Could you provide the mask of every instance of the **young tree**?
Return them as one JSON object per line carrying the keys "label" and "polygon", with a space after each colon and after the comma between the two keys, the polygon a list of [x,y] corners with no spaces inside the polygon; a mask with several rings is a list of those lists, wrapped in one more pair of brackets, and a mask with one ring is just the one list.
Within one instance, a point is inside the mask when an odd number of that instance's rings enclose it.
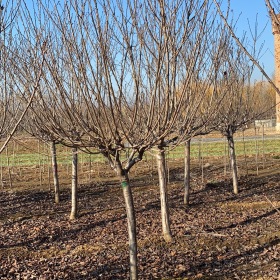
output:
{"label": "young tree", "polygon": [[14,62],[18,55],[16,47],[17,43],[17,39],[15,27],[17,23],[19,7],[20,7],[20,1],[15,1],[11,0],[4,3],[0,2],[0,139],[6,139],[0,148],[0,154],[4,149],[14,134],[27,111],[32,102],[34,96],[37,91],[38,85],[42,75],[42,70],[46,50],[41,44],[41,58],[38,67],[31,80],[25,80],[25,84],[28,84],[32,92],[28,101],[24,107],[19,101],[19,97],[16,86],[13,83],[13,79],[17,72],[17,68],[13,68]]}
{"label": "young tree", "polygon": [[[162,92],[169,92],[174,93],[169,96],[171,104],[179,104],[176,118],[172,119],[173,115],[168,112],[159,115],[162,119],[172,123],[171,134],[162,137],[153,150],[157,160],[159,179],[162,221],[163,234],[166,240],[171,240],[171,233],[168,208],[167,186],[165,156],[165,148],[168,146],[175,146],[201,132],[213,116],[222,97],[215,94],[215,89],[210,92],[210,87],[215,88],[215,82],[216,78],[219,74],[226,48],[227,42],[230,37],[228,33],[224,27],[218,23],[217,14],[210,12],[213,7],[210,0],[203,3],[197,2],[192,2],[193,6],[192,16],[189,15],[187,27],[188,32],[188,36],[184,44],[179,44],[180,48],[175,61],[179,60],[179,64],[171,64],[169,55],[178,52],[178,45],[173,45],[176,40],[171,34],[177,34],[173,27],[176,29],[176,24],[173,25],[168,23],[168,46],[164,48],[168,49],[168,55],[162,59],[167,62],[163,66],[167,65],[171,67],[171,71],[167,71],[161,74],[162,79],[169,82],[163,82],[159,84]],[[152,34],[151,39],[148,35],[142,44],[150,44],[147,47],[153,58],[157,56],[157,48],[152,49],[151,47],[161,41],[156,35],[156,31],[147,33]],[[175,22],[180,19],[180,15],[173,13],[169,13],[163,18],[169,22]],[[152,30],[153,27],[153,19],[148,19],[149,25]],[[184,14],[188,15],[190,9]],[[188,183],[186,179],[185,187]],[[185,188],[187,193],[188,187]],[[200,109],[204,107],[204,111]]]}
{"label": "young tree", "polygon": [[208,22],[207,27],[209,28],[206,32],[207,36],[204,36],[205,41],[201,51],[202,54],[199,58],[198,62],[200,66],[194,72],[187,86],[183,85],[185,84],[180,85],[178,95],[184,95],[185,109],[181,111],[181,115],[178,119],[177,130],[179,137],[178,143],[185,142],[185,150],[184,195],[184,204],[189,207],[190,187],[190,147],[191,139],[195,136],[207,134],[214,130],[218,111],[225,96],[225,93],[220,91],[219,87],[220,81],[224,79],[225,66],[228,60],[228,53],[232,46],[232,39],[227,29],[221,23],[217,29],[215,25],[209,29],[210,24]]}
{"label": "young tree", "polygon": [[[33,93],[29,85],[25,80],[32,80],[34,75],[38,70],[40,59],[43,55],[45,63],[49,63],[48,59],[54,50],[48,36],[50,31],[48,28],[38,28],[46,23],[46,15],[39,9],[35,11],[33,15],[25,4],[21,10],[21,20],[18,27],[17,42],[16,48],[17,54],[13,62],[16,71],[12,81],[16,88],[21,105],[29,104],[30,109],[22,125],[26,131],[38,138],[51,143],[55,191],[55,202],[59,203],[59,187],[57,173],[57,166],[55,145],[62,142],[56,133],[50,133],[60,130],[60,134],[64,135],[64,138],[70,140],[67,142],[69,147],[77,148],[76,141],[78,132],[74,129],[72,123],[67,122],[68,118],[62,115],[64,111],[63,102],[58,96],[48,96],[48,92],[52,92],[57,89],[46,70],[47,64],[41,66],[42,77],[38,80],[37,91]],[[77,197],[76,199],[77,180],[72,180],[72,201],[76,206],[71,207],[77,209]],[[54,119],[59,113],[62,118],[53,123],[49,116],[50,114]],[[77,210],[71,212],[70,219],[76,218]],[[72,171],[77,170],[77,166],[74,166]],[[32,97],[32,104],[28,102]],[[78,157],[74,153],[72,157]],[[74,159],[73,164],[78,163]],[[76,171],[73,177],[77,176]],[[62,53],[58,51],[58,56]],[[42,98],[43,94],[46,98]]]}
{"label": "young tree", "polygon": [[[42,125],[42,121],[43,123],[45,118],[40,116],[40,109],[43,109],[39,107],[37,111],[35,107],[31,105],[31,110],[29,110],[25,116],[21,124],[22,129],[34,137],[48,144],[50,148],[53,175],[54,189],[54,194],[55,202],[57,205],[60,201],[60,195],[59,178],[58,173],[57,152],[56,145],[60,143],[59,142],[46,131]],[[33,113],[36,112],[35,114]]]}
{"label": "young tree", "polygon": [[[127,215],[129,239],[131,279],[137,279],[137,256],[136,225],[132,194],[129,178],[129,172],[134,165],[142,159],[144,152],[154,147],[162,148],[166,143],[166,139],[172,139],[180,126],[181,130],[189,124],[184,117],[180,122],[176,121],[183,116],[181,112],[189,108],[184,94],[177,96],[179,82],[183,83],[186,90],[194,72],[198,74],[198,69],[202,62],[207,69],[208,57],[212,50],[206,48],[205,43],[209,39],[208,30],[213,35],[217,27],[211,8],[210,1],[185,1],[181,0],[171,1],[117,1],[113,4],[110,0],[94,1],[85,0],[81,1],[74,0],[69,2],[55,2],[51,8],[39,1],[36,14],[29,31],[34,37],[47,38],[49,49],[44,70],[44,75],[34,107],[39,108],[42,115],[42,127],[53,137],[65,145],[85,150],[94,148],[104,155],[119,178],[123,193]],[[129,148],[130,153],[127,159],[123,159],[122,154]],[[204,59],[202,53],[206,50],[207,55]],[[185,132],[182,130],[180,137],[184,137]],[[45,16],[46,22],[41,20]],[[51,111],[48,104],[52,104]]]}
{"label": "young tree", "polygon": [[[274,83],[273,78],[268,75],[259,62],[258,55],[256,54],[259,50],[256,48],[256,44],[258,36],[256,28],[256,34],[253,34],[252,46],[250,49],[244,40],[240,40],[237,36],[235,30],[233,26],[226,18],[221,9],[221,4],[219,1],[213,0],[222,19],[225,25],[234,39],[236,43],[240,48],[242,50],[243,54],[247,56],[251,63],[252,63],[260,70],[263,75],[268,81],[276,91],[278,96],[280,95],[280,91],[277,82]],[[279,2],[275,1],[265,0],[265,3],[268,9],[273,24],[273,28],[275,33],[279,33],[279,18],[277,13],[274,8],[279,11]],[[229,128],[227,133],[230,145],[230,149],[232,157],[231,163],[234,164],[234,144],[232,135],[236,130],[236,126],[232,126],[234,127]],[[236,167],[233,167],[233,176],[234,192],[236,193],[238,192],[237,181],[237,172],[235,171]],[[241,121],[239,127],[240,127],[246,123]],[[252,118],[243,117],[247,120]],[[279,115],[277,108],[277,119]],[[278,76],[277,72],[275,76]],[[241,101],[245,104],[246,102]],[[252,112],[251,108],[249,111]],[[278,52],[276,49],[276,54]],[[245,98],[242,97],[241,100]],[[247,114],[243,112],[242,114]],[[278,103],[276,100],[276,104]],[[238,95],[242,96],[241,94]]]}
{"label": "young tree", "polygon": [[220,91],[225,93],[226,96],[218,110],[218,116],[216,128],[219,131],[227,138],[229,148],[233,182],[233,191],[236,195],[238,192],[238,179],[235,148],[234,143],[234,135],[236,131],[243,128],[255,120],[257,116],[259,116],[262,111],[262,105],[258,101],[257,92],[254,87],[251,86],[251,78],[254,67],[250,61],[241,49],[237,48],[238,49],[232,49],[228,56],[228,62],[224,74],[224,78],[220,85]]}

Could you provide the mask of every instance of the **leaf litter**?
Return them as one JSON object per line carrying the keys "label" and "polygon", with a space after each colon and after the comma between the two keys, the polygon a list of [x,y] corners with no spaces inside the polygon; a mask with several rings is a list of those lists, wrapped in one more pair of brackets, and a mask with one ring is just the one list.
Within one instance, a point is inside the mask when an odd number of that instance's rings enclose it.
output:
{"label": "leaf litter", "polygon": [[[231,180],[219,180],[219,174],[215,182],[202,183],[197,177],[193,176],[192,183],[191,206],[187,208],[183,205],[183,184],[181,176],[174,176],[171,169],[169,191],[170,214],[173,239],[171,243],[166,243],[161,235],[160,207],[159,192],[156,180],[148,182],[139,176],[131,179],[135,204],[138,238],[138,257],[139,279],[280,279],[280,190],[279,185],[280,175],[274,174],[270,176],[260,177],[249,176],[240,178],[240,192],[237,196],[231,193]],[[74,221],[69,221],[70,205],[70,190],[65,187],[62,191],[62,202],[58,205],[53,204],[53,194],[48,191],[41,190],[7,191],[3,190],[0,194],[0,279],[129,279],[129,269],[128,244],[126,216],[121,189],[115,182],[108,182],[79,186],[79,218]],[[183,170],[174,167],[174,171],[178,174]]]}

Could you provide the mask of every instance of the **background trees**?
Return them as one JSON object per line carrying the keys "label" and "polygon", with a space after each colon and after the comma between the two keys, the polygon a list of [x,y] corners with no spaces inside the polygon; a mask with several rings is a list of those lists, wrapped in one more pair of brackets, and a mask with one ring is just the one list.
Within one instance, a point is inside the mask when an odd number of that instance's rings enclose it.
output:
{"label": "background trees", "polygon": [[260,117],[266,119],[274,119],[275,117],[275,107],[276,105],[275,90],[271,84],[269,82],[265,81],[257,81],[252,84],[251,83],[251,87],[250,91],[255,92],[254,96],[255,100],[254,104],[255,108],[254,107],[256,117]]}

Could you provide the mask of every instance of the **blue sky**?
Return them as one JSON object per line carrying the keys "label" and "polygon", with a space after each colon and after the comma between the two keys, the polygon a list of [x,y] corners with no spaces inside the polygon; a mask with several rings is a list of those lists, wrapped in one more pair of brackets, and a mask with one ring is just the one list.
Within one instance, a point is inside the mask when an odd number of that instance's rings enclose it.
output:
{"label": "blue sky", "polygon": [[[268,75],[272,76],[274,72],[274,41],[272,33],[272,29],[270,19],[268,16],[267,10],[265,4],[265,0],[231,0],[230,2],[234,17],[237,21],[238,18],[238,26],[237,24],[238,31],[240,38],[244,31],[247,31],[249,37],[249,31],[248,20],[253,28],[257,19],[258,23],[258,27],[259,31],[264,30],[262,36],[258,39],[259,45],[263,44],[261,63],[264,67]],[[254,78],[259,80],[262,77],[258,70],[254,73]],[[33,2],[26,0],[28,5]],[[224,0],[225,5],[228,0]]]}
{"label": "blue sky", "polygon": [[[263,65],[268,75],[272,76],[274,72],[274,41],[272,33],[272,29],[270,20],[265,4],[265,0],[230,0],[235,20],[239,18],[237,27],[241,35],[245,29],[248,33],[249,29],[248,24],[248,19],[253,29],[257,19],[259,32],[265,28],[263,33],[259,40],[259,45],[264,44],[263,46],[261,62]],[[254,77],[257,79],[261,79],[261,75],[259,73],[255,73]]]}

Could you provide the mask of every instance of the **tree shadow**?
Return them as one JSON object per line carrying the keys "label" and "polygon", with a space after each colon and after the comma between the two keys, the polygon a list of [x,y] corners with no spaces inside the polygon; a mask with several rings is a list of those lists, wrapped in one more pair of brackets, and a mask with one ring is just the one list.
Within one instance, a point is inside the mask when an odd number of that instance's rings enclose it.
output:
{"label": "tree shadow", "polygon": [[[180,278],[186,276],[190,271],[194,273],[201,273],[205,275],[207,271],[211,270],[211,276],[202,277],[205,279],[235,279],[238,274],[244,274],[245,272],[239,269],[240,264],[245,264],[241,262],[242,259],[246,260],[246,262],[251,261],[258,259],[260,254],[266,250],[273,246],[278,246],[280,243],[280,238],[277,237],[269,242],[259,246],[255,248],[249,249],[239,254],[236,254],[232,256],[226,257],[226,256],[221,259],[214,258],[214,260],[208,261],[198,261],[198,263],[192,266],[189,271],[185,271],[180,274]],[[249,276],[248,273],[250,269],[246,270],[246,276]]]}
{"label": "tree shadow", "polygon": [[249,224],[254,223],[264,218],[266,218],[272,216],[272,215],[277,213],[280,211],[280,207],[275,209],[274,209],[258,216],[257,217],[253,217],[249,218],[237,223],[231,223],[230,225],[222,227],[218,227],[209,229],[205,229],[206,232],[213,232],[213,233],[221,231],[228,229],[232,229],[237,227],[240,226],[244,226]]}
{"label": "tree shadow", "polygon": [[[193,202],[192,205],[196,206],[200,205],[205,202],[205,198],[214,198],[210,203],[219,203],[233,201],[242,200],[249,197],[253,195],[261,195],[266,194],[267,196],[279,193],[279,182],[280,176],[275,177],[274,174],[270,176],[258,177],[242,177],[239,181],[239,192],[237,195],[233,194],[232,189],[232,180],[220,181],[212,183],[206,183],[205,187],[202,189],[191,193],[191,197]],[[274,186],[267,186],[267,182],[274,183]]]}

